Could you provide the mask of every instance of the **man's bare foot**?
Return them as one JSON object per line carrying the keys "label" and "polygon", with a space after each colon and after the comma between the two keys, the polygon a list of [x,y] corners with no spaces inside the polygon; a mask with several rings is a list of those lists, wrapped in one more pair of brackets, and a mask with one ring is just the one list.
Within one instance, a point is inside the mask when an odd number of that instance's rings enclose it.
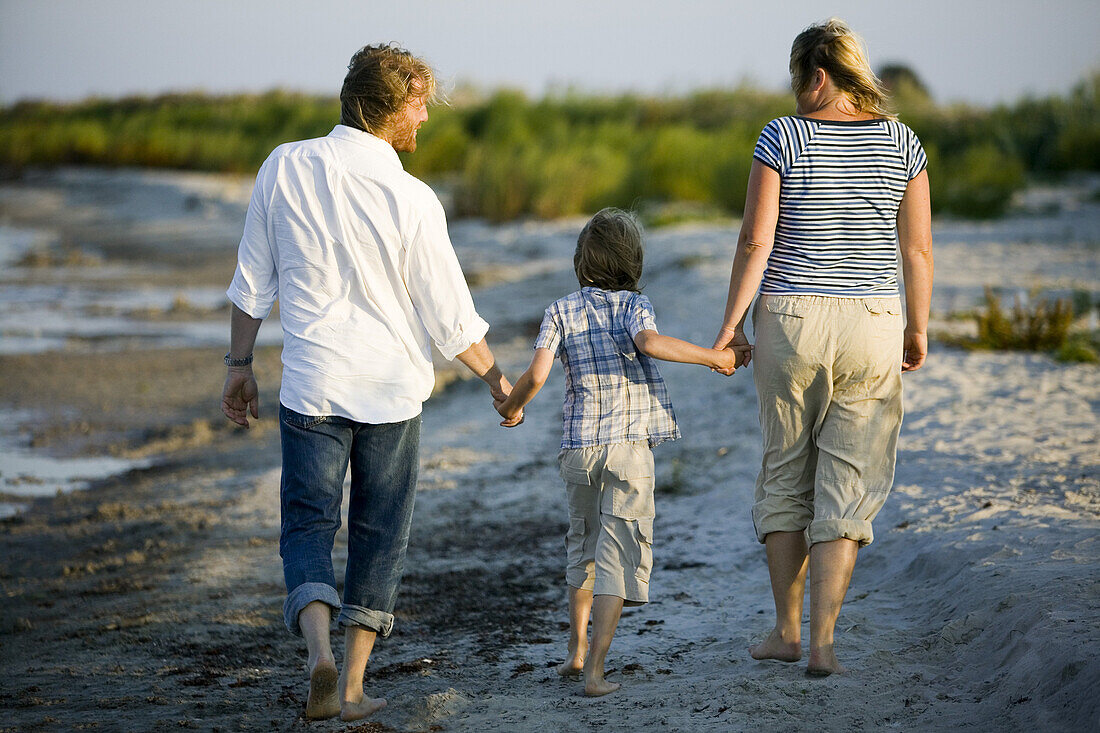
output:
{"label": "man's bare foot", "polygon": [[802,654],[800,640],[788,641],[783,640],[778,630],[773,629],[765,640],[749,647],[749,651],[751,658],[759,660],[772,659],[787,662],[795,662],[801,659]]}
{"label": "man's bare foot", "polygon": [[815,677],[825,677],[835,673],[840,675],[848,671],[840,664],[836,657],[833,644],[830,644],[819,648],[811,648],[806,674]]}
{"label": "man's bare foot", "polygon": [[310,688],[305,713],[307,718],[315,720],[332,718],[342,712],[337,692],[338,678],[338,672],[333,660],[329,659],[322,659],[315,663],[310,674]]}
{"label": "man's bare foot", "polygon": [[346,722],[358,720],[365,718],[382,709],[387,706],[387,701],[382,698],[371,698],[364,696],[359,701],[347,701],[346,699],[340,707],[340,716],[341,720]]}
{"label": "man's bare foot", "polygon": [[586,678],[585,683],[584,692],[585,696],[592,697],[598,697],[620,690],[621,684],[614,682],[609,682],[601,675],[600,677]]}

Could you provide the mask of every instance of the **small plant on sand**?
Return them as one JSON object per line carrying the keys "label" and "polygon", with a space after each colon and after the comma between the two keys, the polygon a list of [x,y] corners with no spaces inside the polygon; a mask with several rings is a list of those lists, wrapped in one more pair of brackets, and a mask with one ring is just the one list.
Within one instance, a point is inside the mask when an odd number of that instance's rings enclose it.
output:
{"label": "small plant on sand", "polygon": [[1046,300],[1035,300],[1034,305],[1027,307],[1018,296],[1012,309],[1009,313],[1002,308],[1000,300],[988,286],[985,291],[985,311],[977,315],[978,331],[977,344],[979,348],[1042,351],[1059,349],[1066,343],[1074,316],[1072,304],[1066,299]]}
{"label": "small plant on sand", "polygon": [[1071,334],[1066,341],[1056,352],[1056,357],[1059,361],[1068,362],[1093,363],[1100,363],[1100,343],[1095,335],[1091,336],[1083,333]]}

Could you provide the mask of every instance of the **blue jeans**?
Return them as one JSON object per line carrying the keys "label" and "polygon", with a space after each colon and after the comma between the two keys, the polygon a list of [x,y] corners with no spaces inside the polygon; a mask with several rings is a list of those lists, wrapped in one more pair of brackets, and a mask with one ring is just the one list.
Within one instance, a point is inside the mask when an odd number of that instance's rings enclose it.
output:
{"label": "blue jeans", "polygon": [[[284,621],[291,632],[301,635],[297,615],[312,601],[321,601],[338,611],[341,626],[363,626],[387,637],[392,630],[394,605],[403,570],[411,524],[419,460],[420,416],[399,423],[367,424],[336,416],[305,416],[279,405],[282,455],[280,552],[288,594],[284,607]],[[350,503],[348,515],[348,552],[342,604],[337,592],[332,560],[333,541],[341,523],[342,488],[350,464],[351,474]]]}

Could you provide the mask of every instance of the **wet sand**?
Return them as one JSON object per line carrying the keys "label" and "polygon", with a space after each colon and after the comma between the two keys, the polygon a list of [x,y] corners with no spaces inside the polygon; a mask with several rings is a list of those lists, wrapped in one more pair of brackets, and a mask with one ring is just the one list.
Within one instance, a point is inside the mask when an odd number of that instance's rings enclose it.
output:
{"label": "wet sand", "polygon": [[[1100,599],[1100,368],[1060,364],[1043,355],[967,352],[935,345],[927,368],[906,378],[906,416],[895,488],[876,524],[876,542],[861,553],[838,629],[838,652],[852,673],[814,681],[803,676],[805,663],[755,662],[744,649],[768,632],[772,610],[763,550],[754,540],[748,510],[759,454],[755,397],[749,370],[725,379],[697,367],[663,367],[685,438],[657,449],[658,509],[651,605],[626,612],[608,660],[623,690],[595,701],[553,671],[565,655],[564,506],[556,465],[562,381],[558,368],[516,431],[499,429],[484,389],[447,369],[425,411],[420,492],[394,636],[378,644],[368,671],[368,693],[388,698],[389,706],[365,724],[310,723],[310,729],[496,731],[572,730],[913,729],[1085,730],[1098,719]],[[20,425],[32,450],[54,456],[101,455],[148,459],[154,464],[59,496],[29,500],[26,512],[0,522],[0,730],[301,729],[307,689],[304,646],[281,625],[283,590],[278,551],[278,346],[257,351],[262,417],[249,432],[233,429],[218,411],[224,343],[162,349],[139,338],[130,343],[72,340],[63,352],[0,355],[0,407],[31,416]],[[48,179],[0,195],[0,214],[13,224],[56,227],[55,253],[74,248],[121,272],[115,285],[222,286],[232,273],[241,184],[201,178],[176,188],[137,177],[121,200],[153,201],[164,212],[197,189],[206,197],[135,232],[134,213],[73,183]],[[495,350],[512,376],[526,363],[532,332],[546,304],[573,287],[568,259],[574,222],[492,228],[469,222],[452,228]],[[959,226],[937,232],[939,282],[952,298],[971,298],[985,283],[971,265],[978,252],[989,277],[1005,284],[1098,288],[1095,239],[1075,234],[1026,247],[994,228]],[[651,236],[645,280],[663,332],[707,343],[720,315],[735,229],[710,226],[663,230]],[[204,212],[199,237],[180,254],[194,212]],[[71,222],[62,203],[74,194],[90,199]],[[216,309],[185,317],[217,325],[226,314]],[[57,268],[45,267],[32,276],[49,280]]]}

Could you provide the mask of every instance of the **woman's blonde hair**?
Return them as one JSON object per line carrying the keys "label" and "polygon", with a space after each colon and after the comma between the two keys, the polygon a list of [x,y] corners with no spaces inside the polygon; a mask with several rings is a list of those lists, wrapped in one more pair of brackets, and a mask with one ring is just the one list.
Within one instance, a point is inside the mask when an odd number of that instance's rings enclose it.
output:
{"label": "woman's blonde hair", "polygon": [[374,134],[388,131],[409,100],[423,98],[430,102],[436,101],[436,83],[432,69],[426,61],[393,44],[367,45],[355,53],[350,61],[340,94],[341,108],[341,123]]}
{"label": "woman's blonde hair", "polygon": [[868,61],[863,41],[843,20],[832,18],[823,23],[810,26],[798,35],[791,46],[790,69],[793,90],[797,94],[803,93],[812,82],[817,68],[821,68],[827,72],[838,89],[847,95],[859,111],[894,120],[895,116],[889,106],[888,93],[872,70]]}
{"label": "woman's blonde hair", "polygon": [[638,282],[642,274],[644,254],[641,226],[632,213],[616,208],[605,208],[593,216],[579,234],[573,262],[580,286],[592,286],[611,291],[625,290],[640,292]]}

